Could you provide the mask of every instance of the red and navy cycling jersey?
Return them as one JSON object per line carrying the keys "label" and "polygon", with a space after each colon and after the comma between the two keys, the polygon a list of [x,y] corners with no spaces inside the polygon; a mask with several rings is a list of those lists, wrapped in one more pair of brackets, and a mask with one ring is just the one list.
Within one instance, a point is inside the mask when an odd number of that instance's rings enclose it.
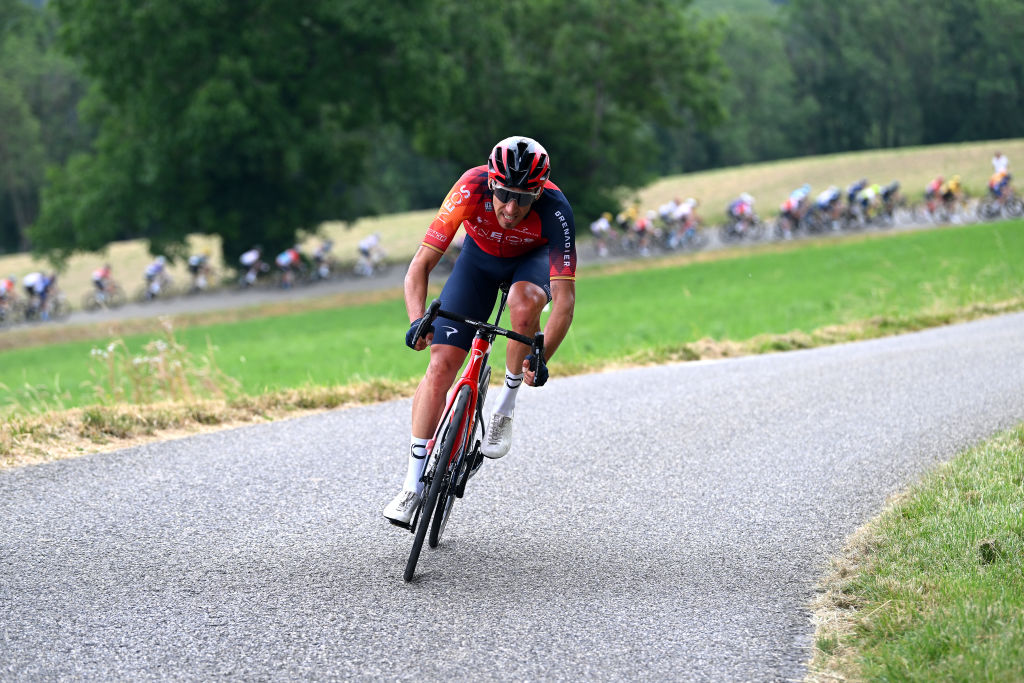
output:
{"label": "red and navy cycling jersey", "polygon": [[528,214],[515,228],[507,230],[500,227],[493,209],[493,193],[488,187],[487,167],[483,165],[467,170],[452,188],[427,231],[422,245],[444,254],[461,225],[465,227],[467,233],[485,253],[499,257],[516,257],[545,246],[549,249],[550,279],[574,280],[576,267],[575,230],[572,210],[563,193],[554,183],[546,181],[542,195],[533,203]]}

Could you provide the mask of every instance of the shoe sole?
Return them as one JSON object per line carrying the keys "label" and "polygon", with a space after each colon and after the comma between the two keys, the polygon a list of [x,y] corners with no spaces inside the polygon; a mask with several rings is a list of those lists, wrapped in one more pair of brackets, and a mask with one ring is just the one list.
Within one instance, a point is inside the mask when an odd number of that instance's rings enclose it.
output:
{"label": "shoe sole", "polygon": [[485,453],[482,450],[480,454],[487,458],[492,460],[496,460],[505,457],[508,452],[496,455],[492,455]]}
{"label": "shoe sole", "polygon": [[411,531],[413,528],[411,522],[404,522],[386,517],[385,518],[393,525]]}

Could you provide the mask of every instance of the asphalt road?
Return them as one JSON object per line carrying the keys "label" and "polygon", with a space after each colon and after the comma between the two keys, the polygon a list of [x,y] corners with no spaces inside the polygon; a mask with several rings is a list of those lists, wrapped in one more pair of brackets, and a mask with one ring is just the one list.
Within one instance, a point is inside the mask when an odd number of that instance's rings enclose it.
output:
{"label": "asphalt road", "polygon": [[399,401],[193,437],[0,473],[0,680],[439,680],[790,680],[802,677],[813,634],[807,606],[820,571],[848,534],[879,511],[888,496],[969,444],[1024,419],[1024,313],[892,338],[791,353],[554,379],[543,389],[526,389],[520,397],[516,441],[506,459],[485,465],[455,509],[441,549],[424,551],[414,584],[400,578],[412,536],[385,523],[380,510],[400,486],[406,453],[409,401]]}

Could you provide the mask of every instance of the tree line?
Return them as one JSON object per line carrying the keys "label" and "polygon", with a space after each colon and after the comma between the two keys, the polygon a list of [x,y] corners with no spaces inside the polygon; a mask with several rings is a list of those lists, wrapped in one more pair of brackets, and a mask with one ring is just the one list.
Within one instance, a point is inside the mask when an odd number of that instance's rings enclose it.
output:
{"label": "tree line", "polygon": [[483,163],[493,142],[510,134],[532,135],[549,148],[554,176],[583,220],[615,205],[630,191],[661,175],[779,158],[861,149],[1024,135],[1024,4],[1016,0],[881,0],[862,7],[822,0],[576,0],[512,0],[470,3],[447,0],[254,0],[244,3],[212,3],[205,0],[53,0],[40,6],[20,0],[0,0],[0,252],[31,248],[58,261],[78,250],[99,250],[114,239],[147,238],[154,253],[181,256],[189,233],[219,234],[228,263],[255,243],[270,251],[290,245],[324,220],[434,207],[463,168]]}

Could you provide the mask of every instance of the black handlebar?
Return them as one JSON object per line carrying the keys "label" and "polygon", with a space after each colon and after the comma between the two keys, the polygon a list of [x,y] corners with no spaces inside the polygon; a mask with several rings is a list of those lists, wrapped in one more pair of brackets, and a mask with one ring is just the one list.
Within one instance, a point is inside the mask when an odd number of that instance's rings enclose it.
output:
{"label": "black handlebar", "polygon": [[501,336],[530,346],[534,357],[530,370],[536,372],[538,361],[543,362],[544,356],[544,332],[538,332],[531,338],[511,330],[505,329],[487,322],[477,321],[453,312],[441,310],[441,300],[436,299],[431,302],[416,331],[416,341],[424,337],[429,331],[437,317],[443,317],[473,326],[480,332]]}

